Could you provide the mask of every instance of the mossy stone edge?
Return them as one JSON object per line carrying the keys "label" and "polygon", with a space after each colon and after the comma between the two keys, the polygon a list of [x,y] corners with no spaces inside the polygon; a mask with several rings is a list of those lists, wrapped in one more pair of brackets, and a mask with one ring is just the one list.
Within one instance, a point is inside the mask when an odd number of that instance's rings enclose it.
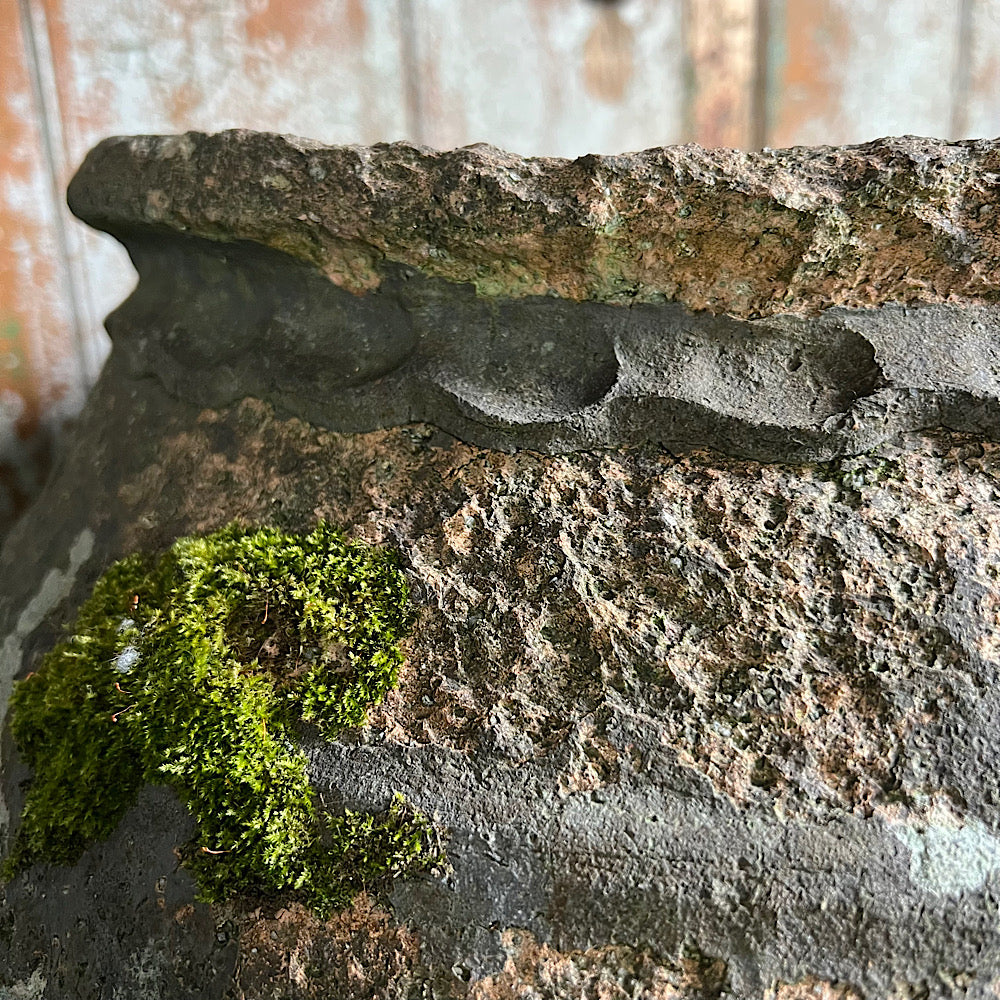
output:
{"label": "mossy stone edge", "polygon": [[347,540],[322,522],[309,535],[297,536],[267,527],[250,530],[235,523],[210,535],[181,538],[159,559],[137,553],[113,564],[99,579],[66,638],[45,656],[38,670],[16,684],[11,701],[11,728],[21,753],[34,772],[19,829],[2,871],[8,879],[35,862],[73,864],[90,843],[107,838],[146,783],[169,785],[190,808],[197,825],[196,836],[179,851],[208,902],[243,893],[288,896],[323,914],[348,904],[358,891],[382,888],[393,878],[431,869],[444,858],[431,822],[398,796],[383,814],[333,814],[317,802],[295,734],[311,726],[327,739],[364,722],[366,712],[395,685],[402,656],[397,643],[409,624],[406,583],[390,551]]}

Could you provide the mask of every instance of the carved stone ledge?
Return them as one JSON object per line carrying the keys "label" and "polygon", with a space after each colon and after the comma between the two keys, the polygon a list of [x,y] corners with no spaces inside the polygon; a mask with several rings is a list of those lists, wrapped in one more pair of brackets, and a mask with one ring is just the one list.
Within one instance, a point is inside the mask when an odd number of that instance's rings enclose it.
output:
{"label": "carved stone ledge", "polygon": [[69,190],[73,211],[126,243],[141,275],[137,291],[107,324],[137,374],[154,373],[176,394],[217,407],[251,394],[332,430],[358,432],[424,420],[478,446],[551,452],[652,443],[677,452],[705,446],[764,460],[823,459],[867,450],[903,432],[943,426],[995,437],[1000,429],[1000,314],[997,310],[996,172],[1000,148],[992,142],[937,143],[908,137],[844,149],[788,150],[757,154],[684,147],[573,161],[520,159],[485,146],[438,154],[404,145],[335,148],[281,136],[235,132],[106,140],[90,154]]}

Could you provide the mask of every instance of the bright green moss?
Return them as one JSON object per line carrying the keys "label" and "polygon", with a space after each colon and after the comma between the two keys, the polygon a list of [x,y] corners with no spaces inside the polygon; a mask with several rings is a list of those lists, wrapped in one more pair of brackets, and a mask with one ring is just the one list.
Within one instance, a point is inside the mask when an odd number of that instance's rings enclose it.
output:
{"label": "bright green moss", "polygon": [[182,852],[206,899],[217,900],[236,892],[287,893],[322,912],[347,904],[357,891],[433,866],[442,859],[430,823],[398,798],[386,814],[333,816],[318,806],[293,732],[306,723],[328,737],[364,721],[366,710],[394,687],[401,658],[397,642],[408,623],[406,582],[387,551],[347,541],[324,523],[307,536],[295,537],[272,528],[249,531],[234,524],[209,536],[181,538],[158,560],[134,555],[112,566],[98,582],[66,641],[47,654],[37,672],[17,684],[11,702],[12,731],[23,756],[34,771],[18,835],[4,868],[7,877],[37,861],[72,864],[89,843],[108,837],[144,783],[168,784],[188,805],[197,823],[196,838]]}

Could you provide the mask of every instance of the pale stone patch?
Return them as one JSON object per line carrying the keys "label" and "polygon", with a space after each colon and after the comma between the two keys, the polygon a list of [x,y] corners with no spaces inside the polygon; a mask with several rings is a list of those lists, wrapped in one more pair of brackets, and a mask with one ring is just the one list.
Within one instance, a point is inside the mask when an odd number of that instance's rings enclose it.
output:
{"label": "pale stone patch", "polygon": [[[21,667],[24,640],[40,625],[48,613],[68,596],[79,571],[93,553],[94,534],[88,527],[78,534],[69,551],[69,565],[65,571],[54,568],[47,573],[37,591],[19,615],[14,631],[5,638],[0,650],[0,730],[4,723],[14,678]],[[0,794],[0,828],[6,829],[9,823],[9,810]]]}
{"label": "pale stone patch", "polygon": [[910,850],[910,878],[915,885],[935,895],[953,895],[981,889],[990,876],[1000,871],[1000,839],[991,833],[982,822],[974,818],[959,819],[946,805],[936,803],[918,823],[912,822],[891,823],[889,829]]}
{"label": "pale stone patch", "polygon": [[28,979],[17,981],[8,987],[0,986],[0,1000],[43,1000],[47,984],[47,980],[42,976],[37,968]]}

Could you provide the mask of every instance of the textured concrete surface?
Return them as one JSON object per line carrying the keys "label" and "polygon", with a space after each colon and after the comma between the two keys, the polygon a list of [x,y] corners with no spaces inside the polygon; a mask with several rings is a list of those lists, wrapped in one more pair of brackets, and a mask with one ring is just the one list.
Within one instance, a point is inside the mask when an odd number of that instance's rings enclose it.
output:
{"label": "textured concrete surface", "polygon": [[[23,585],[29,604],[49,565],[67,573],[73,542],[87,529],[96,539],[61,613],[24,640],[24,670],[110,558],[237,518],[301,526],[322,515],[402,551],[419,612],[400,689],[342,744],[309,746],[314,781],[330,803],[377,808],[400,789],[445,828],[452,870],[444,880],[398,884],[392,896],[320,924],[298,909],[250,902],[210,911],[192,902],[192,887],[168,849],[186,837],[184,816],[155,796],[124,823],[120,837],[161,853],[137,859],[118,843],[96,846],[73,871],[38,870],[7,889],[1,925],[13,979],[45,976],[53,996],[103,996],[98,985],[147,954],[148,980],[179,997],[243,986],[247,996],[323,996],[335,981],[344,996],[577,996],[582,983],[605,983],[607,996],[764,996],[802,982],[845,984],[861,996],[988,996],[1000,968],[996,912],[1000,875],[995,756],[1000,459],[996,446],[949,434],[907,439],[892,455],[841,459],[824,465],[765,464],[704,452],[679,459],[648,448],[557,457],[492,452],[455,442],[427,425],[344,436],[285,419],[257,400],[216,412],[172,401],[154,381],[134,382],[111,369],[94,399],[79,445],[38,510],[9,540],[4,564],[30,567]],[[91,895],[115,877],[133,892],[138,919]],[[18,816],[20,771],[8,744],[5,798]],[[68,925],[82,927],[77,942],[38,949]],[[338,979],[341,959],[357,954],[354,979]],[[16,594],[5,599],[5,622],[25,605]],[[172,957],[156,950],[169,926]]]}
{"label": "textured concrete surface", "polygon": [[[137,997],[773,998],[994,997],[1000,988],[1000,826],[996,777],[1000,695],[1000,447],[995,429],[998,325],[987,301],[830,307],[818,315],[709,315],[676,302],[623,305],[482,294],[398,263],[384,266],[378,290],[357,297],[271,248],[150,230],[124,233],[142,274],[139,291],[109,322],[117,346],[69,450],[39,503],[13,531],[0,557],[4,682],[31,669],[111,559],[239,519],[303,530],[322,517],[400,553],[417,614],[399,687],[360,729],[331,744],[303,735],[316,790],[331,807],[379,809],[399,790],[440,825],[452,867],[444,876],[397,883],[388,898],[366,898],[325,922],[284,900],[242,899],[204,907],[172,851],[190,828],[182,807],[160,789],[146,789],[112,841],[94,846],[74,869],[36,868],[5,887],[0,912],[0,996]],[[0,787],[8,824],[17,823],[27,775],[5,733]]]}

